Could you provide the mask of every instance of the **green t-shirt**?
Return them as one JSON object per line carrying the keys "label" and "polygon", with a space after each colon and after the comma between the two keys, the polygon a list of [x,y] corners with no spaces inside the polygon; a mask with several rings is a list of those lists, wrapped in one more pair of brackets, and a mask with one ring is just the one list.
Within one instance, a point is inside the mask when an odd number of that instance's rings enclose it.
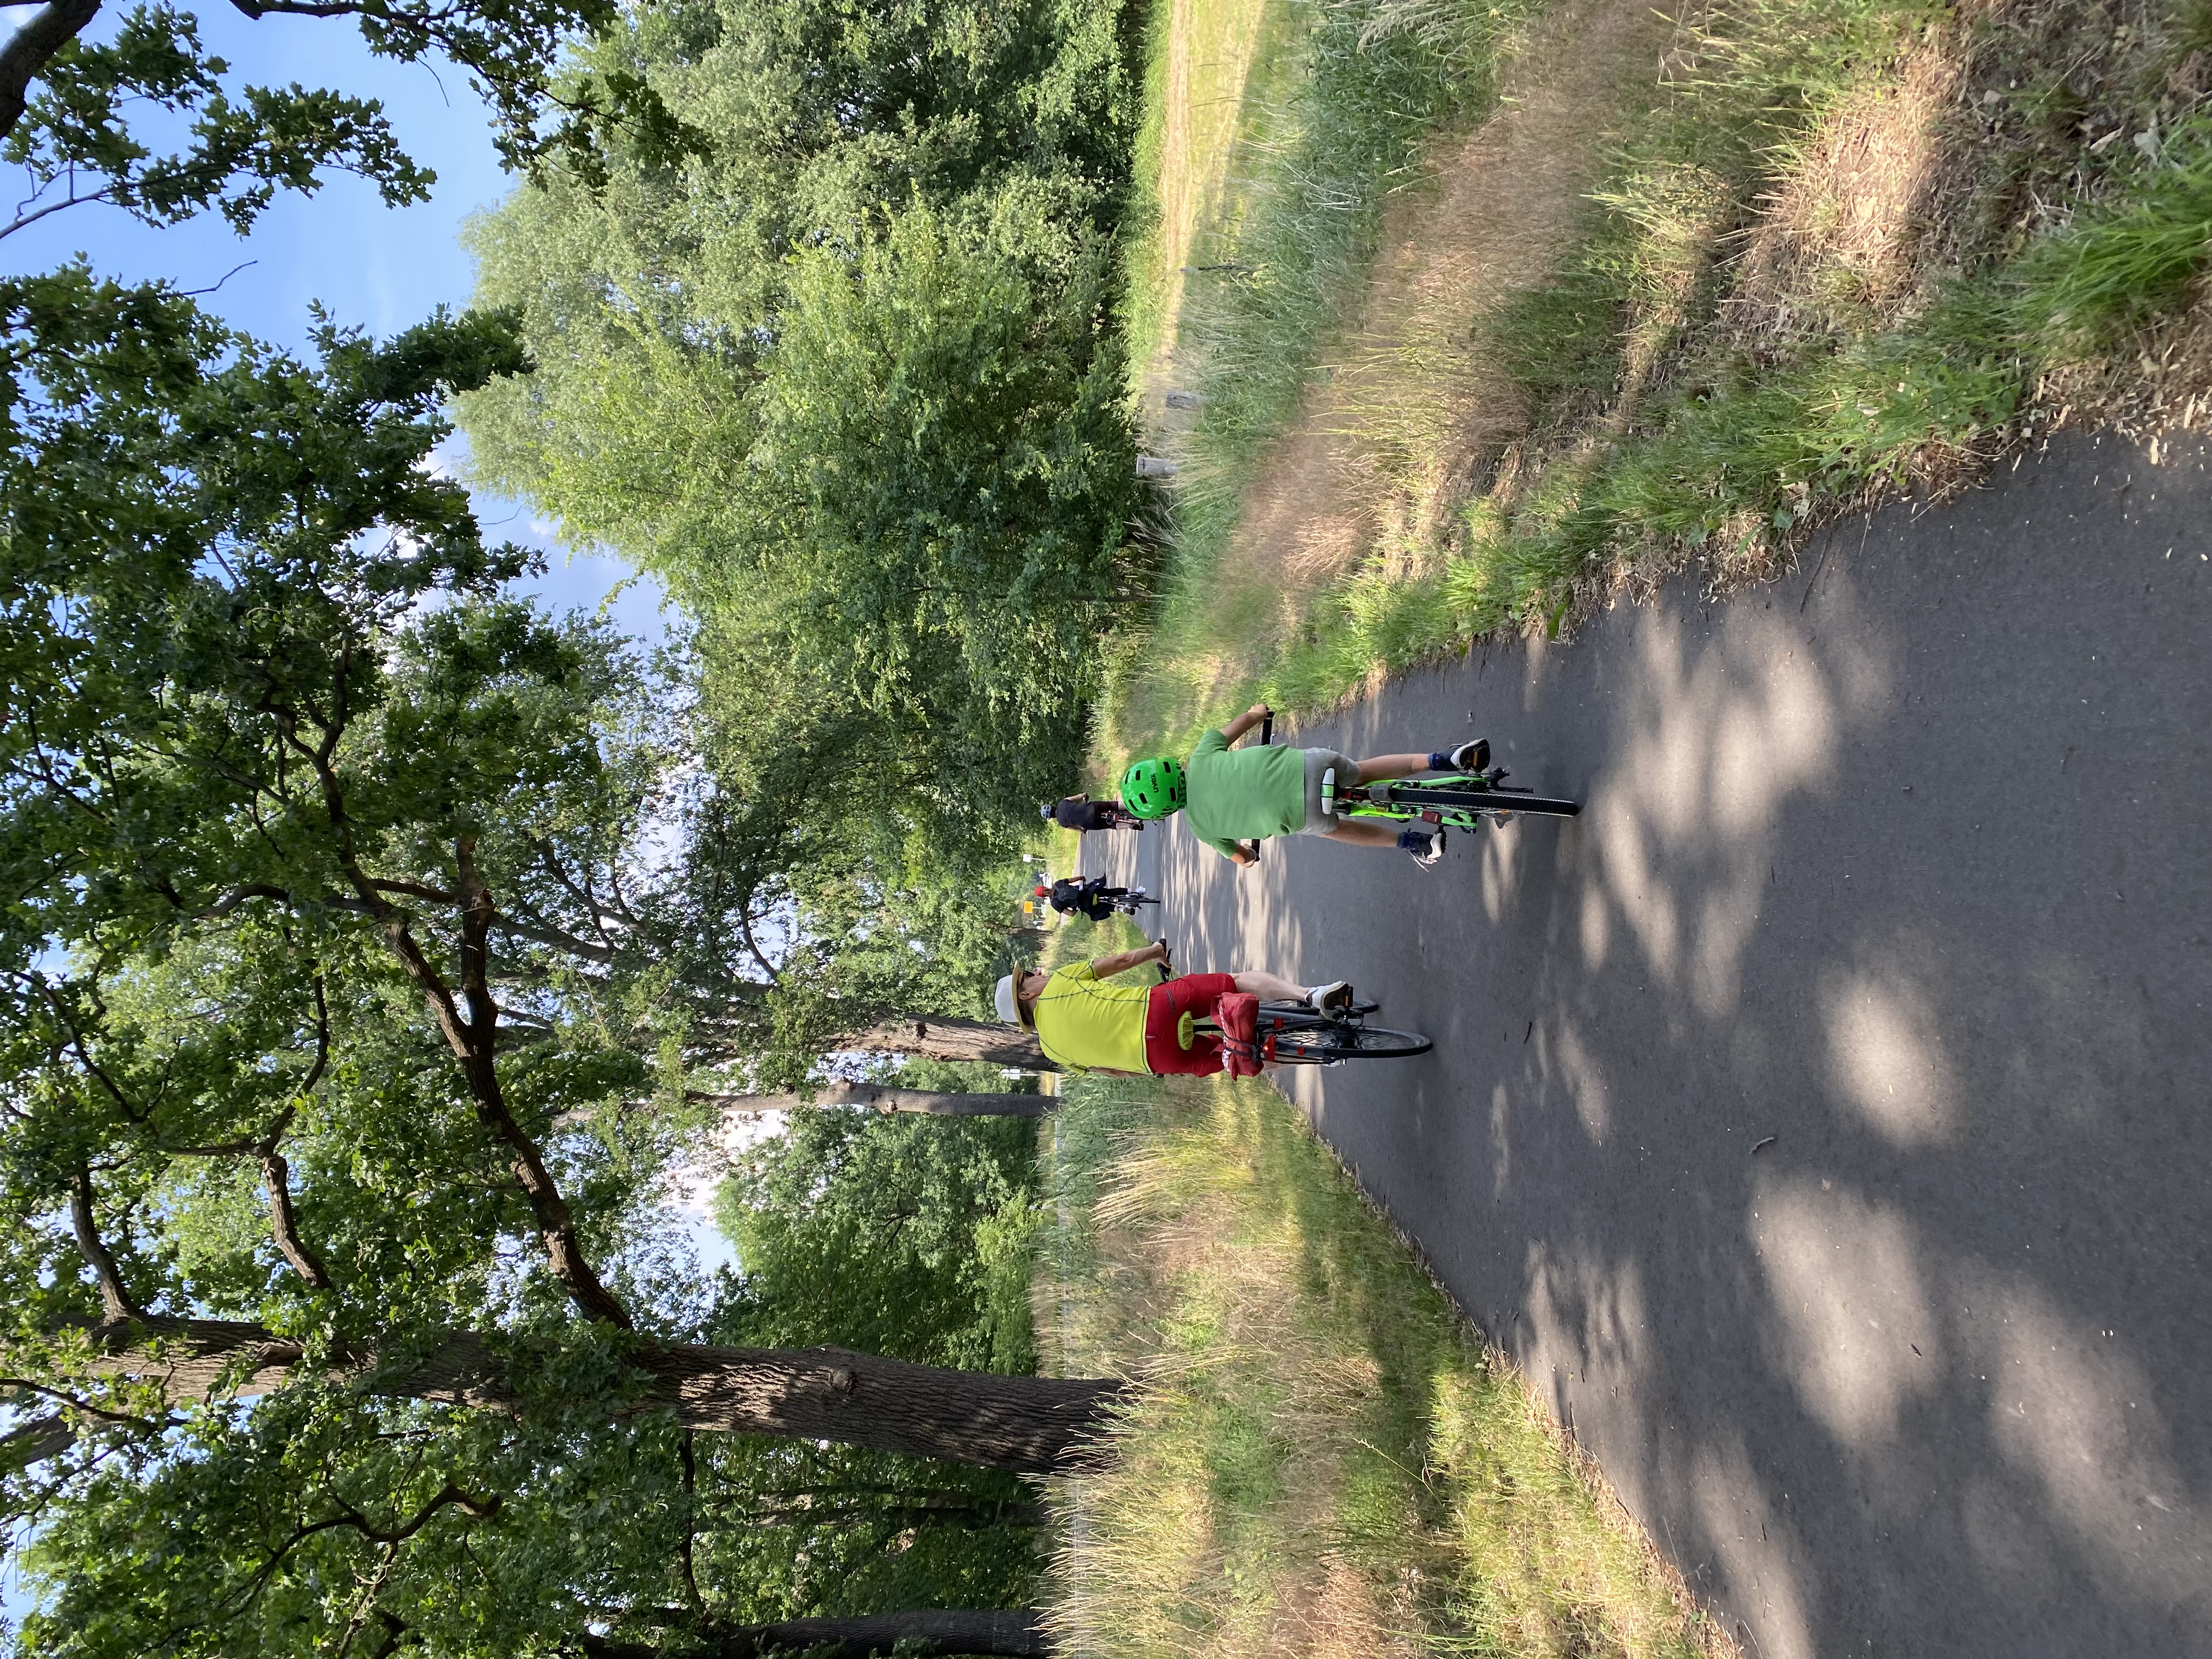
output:
{"label": "green t-shirt", "polygon": [[1235,842],[1299,832],[1305,823],[1304,749],[1291,745],[1267,745],[1231,750],[1220,730],[1209,730],[1203,735],[1186,763],[1187,804],[1183,814],[1192,835],[1226,856],[1232,853]]}
{"label": "green t-shirt", "polygon": [[1036,1031],[1045,1054],[1059,1065],[1081,1069],[1109,1069],[1143,1075],[1149,1072],[1145,1055],[1145,1027],[1151,987],[1131,981],[1098,979],[1089,963],[1065,966],[1053,973],[1037,999],[1033,1015]]}

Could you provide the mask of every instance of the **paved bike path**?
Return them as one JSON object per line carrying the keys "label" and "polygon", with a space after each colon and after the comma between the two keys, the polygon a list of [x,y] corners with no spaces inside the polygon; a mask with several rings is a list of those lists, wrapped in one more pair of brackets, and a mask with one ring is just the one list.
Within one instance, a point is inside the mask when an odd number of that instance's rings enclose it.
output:
{"label": "paved bike path", "polygon": [[1598,617],[1567,644],[1506,645],[1407,681],[1292,739],[1374,753],[1487,734],[1516,781],[1585,800],[1583,817],[1458,838],[1441,869],[1303,838],[1268,843],[1261,869],[1241,876],[1176,826],[1087,838],[1086,863],[1150,886],[1187,970],[1265,964],[1305,979],[1342,975],[1437,1043],[1434,1056],[1292,1079],[1294,1097],[1607,1473],[1624,1500],[1753,1656],[2212,1654],[2212,458],[2193,441],[2148,455],[2111,436],[2064,439],[1951,507],[1850,520],[1790,580],[1711,604],[1686,580]]}

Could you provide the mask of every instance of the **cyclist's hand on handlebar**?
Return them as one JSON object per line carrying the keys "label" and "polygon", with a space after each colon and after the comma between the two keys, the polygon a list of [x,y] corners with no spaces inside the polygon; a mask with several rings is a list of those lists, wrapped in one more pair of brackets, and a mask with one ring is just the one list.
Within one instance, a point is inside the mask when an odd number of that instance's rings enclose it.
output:
{"label": "cyclist's hand on handlebar", "polygon": [[1231,854],[1232,861],[1240,867],[1249,867],[1259,861],[1259,854],[1256,843],[1239,842]]}
{"label": "cyclist's hand on handlebar", "polygon": [[1247,718],[1255,720],[1263,720],[1271,719],[1273,712],[1269,706],[1263,702],[1253,705],[1247,712]]}

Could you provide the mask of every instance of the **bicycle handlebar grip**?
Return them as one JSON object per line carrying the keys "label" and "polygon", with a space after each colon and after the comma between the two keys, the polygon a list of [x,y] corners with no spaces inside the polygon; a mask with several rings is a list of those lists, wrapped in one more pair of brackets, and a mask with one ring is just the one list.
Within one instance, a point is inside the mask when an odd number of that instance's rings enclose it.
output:
{"label": "bicycle handlebar grip", "polygon": [[[1272,743],[1273,714],[1271,709],[1263,718],[1259,741],[1259,746],[1267,746]],[[1251,849],[1255,863],[1260,859],[1261,842],[1255,838],[1251,843]]]}

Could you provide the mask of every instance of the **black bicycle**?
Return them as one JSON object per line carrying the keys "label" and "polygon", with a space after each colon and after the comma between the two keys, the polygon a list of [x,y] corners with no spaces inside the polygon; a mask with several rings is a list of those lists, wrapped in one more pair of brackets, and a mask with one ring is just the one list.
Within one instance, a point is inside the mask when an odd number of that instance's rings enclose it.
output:
{"label": "black bicycle", "polygon": [[[1357,1001],[1341,1011],[1322,1013],[1304,1003],[1262,1002],[1258,1011],[1253,1058],[1261,1065],[1279,1064],[1333,1066],[1352,1060],[1408,1058],[1431,1052],[1432,1042],[1420,1034],[1365,1024],[1367,1017],[1379,1011],[1379,1004]],[[1224,1043],[1235,1042],[1224,1035]]]}

